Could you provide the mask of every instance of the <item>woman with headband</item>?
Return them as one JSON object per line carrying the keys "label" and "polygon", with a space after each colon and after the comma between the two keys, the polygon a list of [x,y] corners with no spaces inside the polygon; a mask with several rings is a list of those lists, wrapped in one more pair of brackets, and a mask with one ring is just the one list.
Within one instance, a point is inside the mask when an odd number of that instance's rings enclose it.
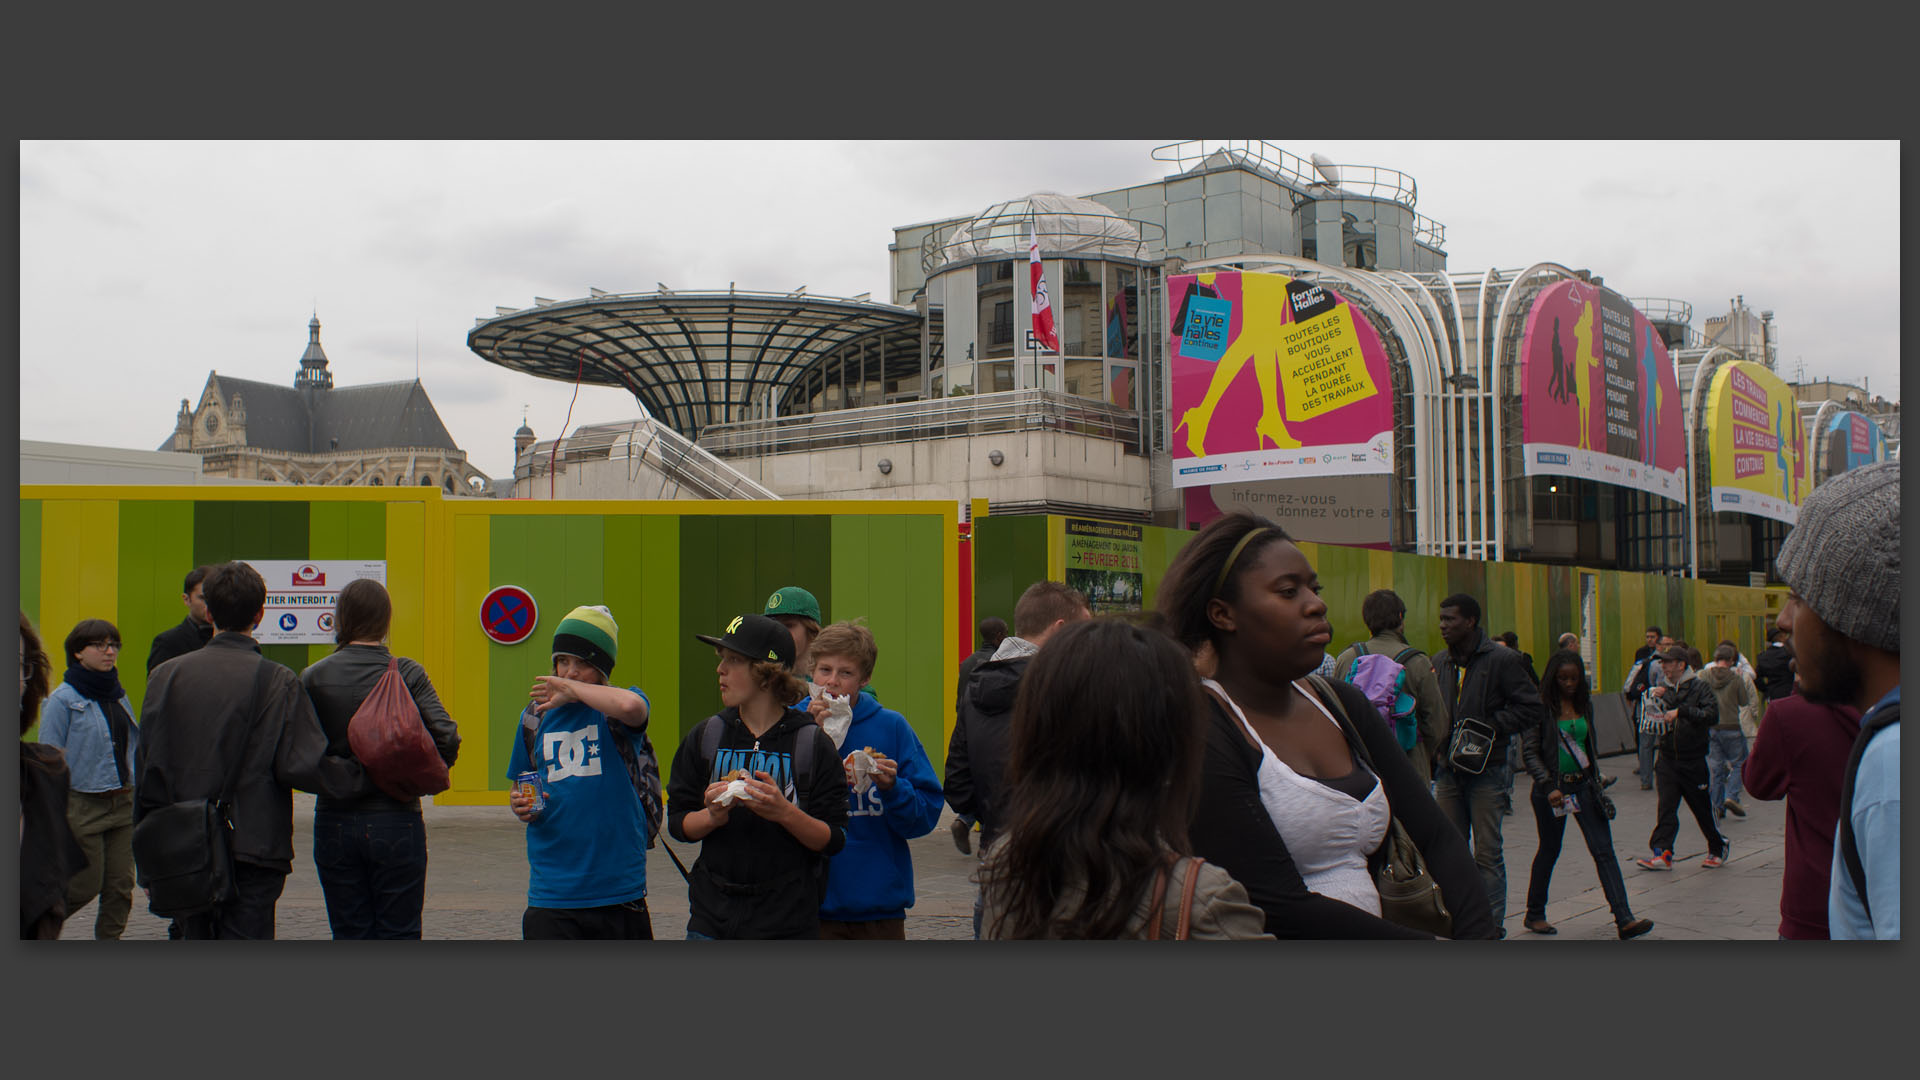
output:
{"label": "woman with headband", "polygon": [[1210,523],[1183,549],[1161,585],[1159,606],[1171,629],[1190,649],[1209,644],[1214,655],[1201,795],[1190,833],[1194,852],[1229,871],[1266,915],[1265,929],[1279,938],[1430,938],[1434,935],[1383,919],[1371,868],[1379,859],[1393,818],[1397,818],[1425,858],[1452,920],[1452,938],[1493,938],[1497,931],[1470,851],[1441,813],[1384,721],[1362,692],[1339,680],[1323,683],[1335,700],[1324,700],[1309,681],[1332,636],[1317,574],[1284,530],[1239,512]]}

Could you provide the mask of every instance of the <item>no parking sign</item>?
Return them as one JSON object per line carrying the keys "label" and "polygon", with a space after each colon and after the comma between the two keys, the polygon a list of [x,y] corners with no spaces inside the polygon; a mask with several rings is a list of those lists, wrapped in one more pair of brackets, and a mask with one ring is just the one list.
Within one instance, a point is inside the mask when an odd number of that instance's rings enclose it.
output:
{"label": "no parking sign", "polygon": [[490,640],[503,645],[514,645],[525,641],[531,636],[538,622],[538,606],[529,591],[517,586],[505,585],[494,588],[483,598],[480,608],[480,620],[483,631]]}

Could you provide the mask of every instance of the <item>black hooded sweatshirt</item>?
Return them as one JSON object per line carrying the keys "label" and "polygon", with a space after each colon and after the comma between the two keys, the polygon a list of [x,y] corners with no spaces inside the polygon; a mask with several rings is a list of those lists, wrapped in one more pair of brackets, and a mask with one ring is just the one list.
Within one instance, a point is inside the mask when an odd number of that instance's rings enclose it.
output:
{"label": "black hooded sweatshirt", "polygon": [[955,812],[979,820],[983,845],[992,841],[999,828],[1004,807],[1004,786],[1011,714],[1021,678],[1032,659],[1032,654],[1000,660],[987,660],[976,667],[970,677],[948,751],[943,787],[945,798]]}
{"label": "black hooded sweatshirt", "polygon": [[[689,876],[690,930],[720,939],[817,938],[819,931],[819,908],[825,893],[827,859],[844,847],[849,803],[841,758],[830,737],[805,713],[791,707],[757,740],[733,707],[711,719],[723,725],[713,763],[703,762],[700,744],[704,722],[692,726],[674,756],[667,790],[669,835],[684,843],[692,842],[684,832],[684,817],[705,807],[705,789],[714,779],[738,769],[767,772],[801,810],[829,825],[832,834],[822,852],[810,851],[781,826],[740,805],[733,806],[726,823],[705,836]],[[802,738],[814,740],[805,791],[796,790],[799,779],[794,775],[793,746]]]}

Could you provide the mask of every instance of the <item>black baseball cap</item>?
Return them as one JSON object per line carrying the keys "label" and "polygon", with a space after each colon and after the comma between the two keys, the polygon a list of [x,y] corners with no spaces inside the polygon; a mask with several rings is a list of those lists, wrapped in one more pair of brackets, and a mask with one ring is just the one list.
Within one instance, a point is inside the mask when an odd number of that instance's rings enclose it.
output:
{"label": "black baseball cap", "polygon": [[702,642],[739,653],[755,661],[774,661],[791,670],[794,661],[795,644],[792,635],[788,628],[771,617],[759,614],[744,614],[731,619],[721,636],[695,635]]}

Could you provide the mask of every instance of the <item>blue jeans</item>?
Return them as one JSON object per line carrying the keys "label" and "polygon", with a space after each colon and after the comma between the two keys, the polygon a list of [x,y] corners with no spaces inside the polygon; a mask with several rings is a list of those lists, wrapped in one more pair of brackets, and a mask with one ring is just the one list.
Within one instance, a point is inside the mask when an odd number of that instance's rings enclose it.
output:
{"label": "blue jeans", "polygon": [[1460,773],[1444,762],[1435,773],[1434,792],[1437,804],[1463,838],[1470,841],[1492,911],[1494,923],[1503,938],[1507,885],[1503,854],[1502,819],[1504,810],[1509,806],[1513,774],[1502,757],[1491,762],[1481,774]]}
{"label": "blue jeans", "polygon": [[1709,779],[1709,802],[1717,814],[1723,813],[1723,803],[1729,799],[1737,801],[1742,791],[1741,769],[1748,754],[1748,744],[1745,734],[1738,730],[1716,730],[1709,731],[1710,740],[1707,756]]}
{"label": "blue jeans", "polygon": [[1647,731],[1637,731],[1637,746],[1638,766],[1635,772],[1644,786],[1653,784],[1657,744],[1657,736]]}
{"label": "blue jeans", "polygon": [[314,859],[326,904],[334,939],[420,939],[428,853],[423,819],[419,811],[356,811],[316,810],[314,822]]}
{"label": "blue jeans", "polygon": [[1564,794],[1577,796],[1580,812],[1555,817],[1546,797],[1547,791],[1536,785],[1531,798],[1538,830],[1539,844],[1531,868],[1526,905],[1526,919],[1543,921],[1552,872],[1561,851],[1566,822],[1571,818],[1580,826],[1604,893],[1617,925],[1624,926],[1634,921],[1598,789],[1593,784],[1583,783],[1562,789]]}

